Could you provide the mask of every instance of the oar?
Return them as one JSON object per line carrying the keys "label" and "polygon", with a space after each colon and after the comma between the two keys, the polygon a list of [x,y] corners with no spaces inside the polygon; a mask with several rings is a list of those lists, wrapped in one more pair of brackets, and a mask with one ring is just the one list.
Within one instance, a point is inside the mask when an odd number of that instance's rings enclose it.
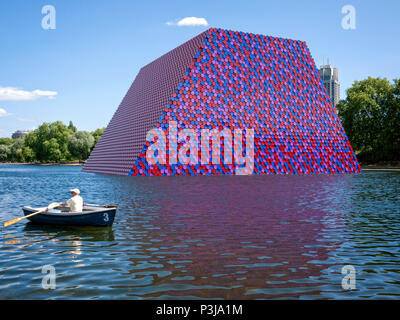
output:
{"label": "oar", "polygon": [[8,221],[3,224],[3,227],[7,227],[20,221],[26,218],[28,218],[38,214],[42,212],[56,208],[58,205],[59,207],[59,203],[51,203],[49,206],[42,209],[38,211],[25,216],[21,217]]}
{"label": "oar", "polygon": [[115,205],[106,205],[92,204],[84,203],[84,206],[96,206],[108,208],[116,208],[119,206]]}

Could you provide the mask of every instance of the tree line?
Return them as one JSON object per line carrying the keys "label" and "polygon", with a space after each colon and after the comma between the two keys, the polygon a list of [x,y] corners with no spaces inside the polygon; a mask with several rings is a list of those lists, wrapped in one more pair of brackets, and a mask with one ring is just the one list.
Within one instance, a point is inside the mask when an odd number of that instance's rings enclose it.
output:
{"label": "tree line", "polygon": [[23,137],[18,139],[4,138],[0,138],[0,161],[25,162],[53,162],[81,160],[86,160],[104,131],[104,127],[91,132],[85,131],[78,131],[71,121],[68,126],[60,121],[49,123],[43,123],[36,129],[30,132]]}
{"label": "tree line", "polygon": [[346,99],[342,100],[337,104],[338,114],[341,119],[346,133],[359,161],[363,163],[400,162],[400,79],[394,79],[392,83],[385,78],[375,78],[369,77],[361,81],[355,81],[351,88],[346,91],[347,95]]}

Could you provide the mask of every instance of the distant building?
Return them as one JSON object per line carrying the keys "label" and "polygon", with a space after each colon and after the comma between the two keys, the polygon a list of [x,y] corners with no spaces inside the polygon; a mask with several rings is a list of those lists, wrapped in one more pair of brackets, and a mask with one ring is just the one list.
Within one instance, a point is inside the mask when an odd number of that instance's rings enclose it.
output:
{"label": "distant building", "polygon": [[324,85],[330,97],[333,102],[334,106],[336,106],[340,99],[340,84],[338,78],[338,69],[334,68],[330,65],[324,65],[320,67],[319,72],[322,79]]}
{"label": "distant building", "polygon": [[15,131],[12,135],[12,139],[17,139],[21,138],[25,136],[30,132],[28,131],[19,130]]}

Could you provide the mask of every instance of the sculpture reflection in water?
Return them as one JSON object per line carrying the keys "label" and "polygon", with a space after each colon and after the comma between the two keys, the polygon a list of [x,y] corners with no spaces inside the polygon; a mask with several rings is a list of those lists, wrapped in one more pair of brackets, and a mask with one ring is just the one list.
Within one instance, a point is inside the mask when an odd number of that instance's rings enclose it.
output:
{"label": "sculpture reflection in water", "polygon": [[[341,245],[340,232],[344,227],[341,215],[350,205],[343,196],[351,184],[353,176],[319,175],[315,176],[282,176],[180,177],[141,179],[127,179],[119,178],[115,180],[115,192],[125,196],[125,215],[121,213],[119,231],[123,236],[136,240],[137,244],[134,250],[126,253],[133,266],[131,272],[147,264],[146,275],[152,274],[159,289],[154,288],[144,292],[133,290],[142,295],[150,297],[159,296],[164,287],[174,284],[180,288],[169,291],[170,296],[218,297],[231,299],[240,298],[253,298],[278,295],[297,296],[297,292],[307,292],[309,286],[310,296],[330,287],[340,287],[340,273],[336,274],[338,281],[334,283],[325,274],[328,266],[342,263],[331,258],[329,254]],[[126,201],[130,195],[133,201]]]}

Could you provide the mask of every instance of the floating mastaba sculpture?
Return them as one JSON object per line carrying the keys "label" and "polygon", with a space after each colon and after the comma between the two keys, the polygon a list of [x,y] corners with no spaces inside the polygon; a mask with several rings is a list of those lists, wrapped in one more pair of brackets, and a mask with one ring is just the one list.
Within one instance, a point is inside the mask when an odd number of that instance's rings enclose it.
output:
{"label": "floating mastaba sculpture", "polygon": [[[293,40],[218,29],[209,29],[142,68],[130,88],[83,168],[87,172],[124,175],[180,175],[235,174],[239,168],[247,165],[236,160],[233,150],[231,161],[224,161],[224,153],[228,142],[227,133],[231,132],[232,146],[236,146],[234,132],[242,130],[241,142],[243,155],[249,156],[249,152],[245,151],[251,139],[246,136],[246,132],[253,132],[253,162],[250,174],[295,174],[356,173],[360,172],[359,164],[330,99],[323,85],[317,69],[305,42]],[[198,156],[186,161],[172,154],[189,145],[187,139],[174,138],[177,150],[171,150],[170,134],[185,129],[197,133],[199,138],[191,144]],[[201,148],[201,132],[207,129],[218,134],[219,161],[212,161],[213,148],[207,145],[210,162],[202,161],[201,156],[206,150]],[[158,140],[152,135],[151,141],[147,135],[153,129],[165,132],[165,149],[154,152],[162,161],[148,163],[147,153]],[[189,158],[190,148],[182,153]]]}

